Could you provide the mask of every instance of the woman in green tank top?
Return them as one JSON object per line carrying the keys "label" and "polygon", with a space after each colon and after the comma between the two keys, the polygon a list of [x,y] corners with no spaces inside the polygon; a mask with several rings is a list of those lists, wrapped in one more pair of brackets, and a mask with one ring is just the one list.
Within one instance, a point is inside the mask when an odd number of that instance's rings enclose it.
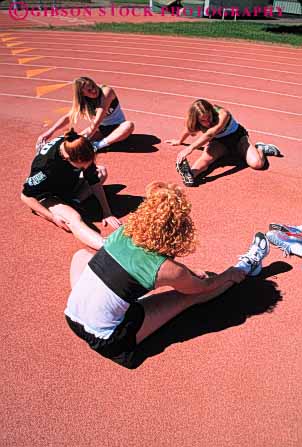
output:
{"label": "woman in green tank top", "polygon": [[[268,252],[265,236],[258,232],[252,247],[235,267],[230,267],[222,273],[210,277],[204,272],[194,273],[183,264],[175,260],[175,257],[183,257],[195,251],[196,243],[194,225],[190,215],[191,205],[179,185],[158,182],[154,182],[147,186],[145,199],[136,211],[130,215],[126,224],[110,235],[105,244],[94,256],[86,250],[81,250],[74,256],[71,267],[71,284],[73,288],[65,312],[68,324],[74,332],[100,354],[128,367],[137,344],[184,310],[193,305],[206,302],[222,293],[236,283],[240,283],[247,274],[254,275],[260,273],[262,259]],[[102,336],[102,330],[112,326],[112,322],[117,320],[117,314],[120,322],[113,330],[108,339]],[[148,291],[167,286],[173,289],[172,291],[145,296]],[[95,316],[95,308],[99,313],[102,308],[106,309],[106,315],[99,314],[99,321]],[[83,301],[83,314],[75,315],[81,307]],[[108,308],[113,316],[108,322]],[[89,333],[89,326],[93,323],[94,330]]]}

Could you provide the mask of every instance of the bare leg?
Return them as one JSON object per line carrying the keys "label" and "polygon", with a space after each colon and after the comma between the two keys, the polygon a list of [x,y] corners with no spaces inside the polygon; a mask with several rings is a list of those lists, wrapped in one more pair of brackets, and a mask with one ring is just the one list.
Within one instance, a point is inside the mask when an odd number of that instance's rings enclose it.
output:
{"label": "bare leg", "polygon": [[238,144],[238,150],[240,154],[241,157],[245,159],[249,167],[256,170],[262,169],[265,163],[266,158],[262,150],[259,150],[252,145],[249,141],[248,137],[244,135],[240,140]]}
{"label": "bare leg", "polygon": [[101,235],[97,232],[88,227],[82,219],[80,214],[68,205],[62,204],[57,204],[48,208],[50,211],[64,221],[76,238],[86,245],[96,250],[98,250],[103,244],[104,240]]}
{"label": "bare leg", "polygon": [[202,153],[201,157],[198,158],[194,163],[191,168],[193,176],[196,177],[201,173],[207,170],[210,165],[218,159],[222,157],[226,152],[226,147],[222,144],[217,141],[211,141],[205,148]]}
{"label": "bare leg", "polygon": [[194,305],[204,303],[216,297],[221,294],[232,285],[228,283],[211,294],[185,295],[175,291],[170,291],[149,296],[140,300],[139,303],[143,305],[145,312],[145,318],[142,326],[136,336],[137,343],[139,343],[166,323],[185,310]]}
{"label": "bare leg", "polygon": [[132,134],[134,129],[134,123],[133,123],[129,121],[124,121],[126,122],[121,123],[113,132],[106,137],[106,139],[109,145],[110,145],[117,142],[125,140],[128,136]]}
{"label": "bare leg", "polygon": [[[145,314],[145,318],[142,326],[138,332],[136,338],[138,343],[150,335],[170,320],[188,308],[194,305],[204,303],[216,297],[221,294],[230,287],[233,283],[226,283],[226,284],[214,292],[206,294],[185,295],[174,290],[160,293],[148,296],[139,300],[139,302],[144,308]],[[94,254],[86,249],[81,249],[75,253],[71,262],[70,277],[71,287],[74,287],[84,269]]]}
{"label": "bare leg", "polygon": [[78,280],[81,274],[88,263],[93,256],[95,254],[85,249],[81,249],[75,253],[72,259],[70,270],[70,278],[71,288],[73,288],[75,284]]}

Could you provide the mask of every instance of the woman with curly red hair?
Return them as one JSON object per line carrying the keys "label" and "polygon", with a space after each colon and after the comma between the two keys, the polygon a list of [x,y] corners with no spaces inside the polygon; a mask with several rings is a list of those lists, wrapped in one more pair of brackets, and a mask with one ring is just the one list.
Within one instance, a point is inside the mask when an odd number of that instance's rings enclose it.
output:
{"label": "woman with curly red hair", "polygon": [[[86,250],[81,250],[75,254],[71,267],[71,281],[72,289],[65,311],[66,320],[72,330],[94,350],[100,354],[124,366],[131,368],[136,345],[178,314],[193,305],[206,302],[222,293],[234,284],[242,281],[247,274],[254,275],[260,272],[262,259],[268,252],[268,246],[265,236],[261,233],[257,233],[254,243],[248,253],[242,257],[236,267],[231,267],[219,275],[209,277],[203,272],[198,275],[174,259],[177,256],[185,256],[193,252],[196,247],[195,228],[190,215],[191,206],[182,189],[177,185],[158,182],[154,182],[147,186],[145,200],[134,213],[130,214],[127,223],[109,236],[104,245],[94,256]],[[166,286],[172,287],[175,291],[144,297],[151,290]]]}

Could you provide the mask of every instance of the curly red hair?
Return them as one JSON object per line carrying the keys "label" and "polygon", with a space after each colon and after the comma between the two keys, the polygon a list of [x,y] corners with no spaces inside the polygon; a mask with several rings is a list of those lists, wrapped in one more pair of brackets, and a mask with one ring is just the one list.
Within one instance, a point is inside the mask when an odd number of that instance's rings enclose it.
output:
{"label": "curly red hair", "polygon": [[179,256],[185,256],[195,251],[196,246],[195,229],[193,222],[190,216],[191,208],[191,204],[187,199],[183,190],[179,185],[160,182],[153,182],[147,186],[145,199],[135,212],[130,214],[127,222],[124,227],[124,234],[132,239],[135,244],[148,250],[172,257]]}

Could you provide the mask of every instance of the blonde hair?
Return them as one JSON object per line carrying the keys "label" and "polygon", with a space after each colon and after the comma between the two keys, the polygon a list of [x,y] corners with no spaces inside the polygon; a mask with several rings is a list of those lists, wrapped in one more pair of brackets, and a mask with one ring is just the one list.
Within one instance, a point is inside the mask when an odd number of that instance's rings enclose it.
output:
{"label": "blonde hair", "polygon": [[99,89],[98,85],[89,77],[81,77],[73,80],[73,98],[72,107],[70,113],[70,120],[72,124],[75,124],[80,117],[82,117],[91,121],[96,113],[96,108],[99,103],[99,96],[95,99],[89,98],[83,95],[82,90],[85,86],[91,85],[97,89]]}
{"label": "blonde hair", "polygon": [[124,227],[124,234],[132,239],[135,244],[148,250],[172,257],[179,256],[185,256],[195,251],[196,246],[195,229],[193,222],[190,216],[191,208],[191,204],[187,199],[183,190],[179,185],[160,182],[153,182],[147,186],[145,199],[135,212],[130,214],[127,222]]}
{"label": "blonde hair", "polygon": [[212,125],[218,124],[218,114],[213,105],[207,101],[203,99],[199,99],[194,101],[190,108],[189,107],[186,123],[187,128],[190,133],[194,133],[198,131],[204,131],[207,129],[200,124],[199,118],[208,113],[212,113]]}

